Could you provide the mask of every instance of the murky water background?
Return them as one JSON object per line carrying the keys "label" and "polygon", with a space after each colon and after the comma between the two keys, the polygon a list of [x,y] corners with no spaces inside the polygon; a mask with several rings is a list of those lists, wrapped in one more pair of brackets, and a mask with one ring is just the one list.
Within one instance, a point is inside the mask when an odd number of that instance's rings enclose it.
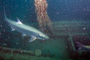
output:
{"label": "murky water background", "polygon": [[[43,41],[41,40],[37,40],[33,42],[28,42],[29,37],[22,37],[22,34],[16,31],[12,32],[10,27],[4,20],[4,6],[5,8],[7,17],[13,20],[13,21],[17,21],[16,17],[17,18],[18,17],[22,22],[23,23],[27,25],[32,26],[38,29],[39,29],[39,27],[36,19],[37,19],[35,10],[34,1],[32,0],[0,0],[0,46],[11,48],[26,50],[36,51],[34,50],[39,49],[42,51],[43,56],[47,56],[59,58],[68,58],[72,57],[73,54],[76,58],[76,55],[80,55],[78,56],[81,57],[83,56],[78,54],[80,53],[76,53],[78,49],[77,44],[74,42],[79,42],[85,45],[90,45],[90,36],[89,38],[90,34],[89,33],[90,31],[89,26],[90,28],[89,22],[90,24],[90,1],[88,0],[74,0],[76,1],[71,0],[67,1],[69,0],[47,0],[48,6],[48,7],[47,11],[50,18],[54,25],[53,24],[54,33],[53,35],[49,35],[50,39],[48,40]],[[75,46],[75,52],[74,50],[73,46],[74,48]],[[74,45],[74,46],[72,45],[73,43]],[[71,35],[71,39],[70,37]]]}

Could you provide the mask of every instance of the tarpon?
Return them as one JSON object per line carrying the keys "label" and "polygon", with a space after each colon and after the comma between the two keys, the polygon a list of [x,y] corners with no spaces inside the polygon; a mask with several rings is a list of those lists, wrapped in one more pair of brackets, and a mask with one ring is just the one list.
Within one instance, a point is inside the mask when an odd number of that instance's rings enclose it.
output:
{"label": "tarpon", "polygon": [[44,40],[49,39],[49,37],[40,31],[35,28],[24,24],[17,18],[18,21],[16,22],[10,19],[8,19],[5,15],[5,20],[9,25],[10,26],[11,26],[13,32],[15,30],[21,33],[22,33],[23,36],[27,36],[25,35],[30,36],[32,37],[30,39],[29,42],[35,41],[33,40],[39,39]]}

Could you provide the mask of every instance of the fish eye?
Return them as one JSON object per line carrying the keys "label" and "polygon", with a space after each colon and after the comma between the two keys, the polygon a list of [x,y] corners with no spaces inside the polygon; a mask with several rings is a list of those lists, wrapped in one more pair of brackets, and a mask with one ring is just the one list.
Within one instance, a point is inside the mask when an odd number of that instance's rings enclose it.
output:
{"label": "fish eye", "polygon": [[43,36],[41,33],[39,36]]}
{"label": "fish eye", "polygon": [[43,36],[41,34],[37,34],[36,32],[37,36]]}
{"label": "fish eye", "polygon": [[42,36],[41,33],[40,36]]}

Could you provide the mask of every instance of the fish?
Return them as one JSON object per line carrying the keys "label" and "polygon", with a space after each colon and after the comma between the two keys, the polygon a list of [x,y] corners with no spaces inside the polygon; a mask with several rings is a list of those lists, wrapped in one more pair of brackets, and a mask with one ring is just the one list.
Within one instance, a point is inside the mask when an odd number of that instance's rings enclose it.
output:
{"label": "fish", "polygon": [[9,44],[3,43],[2,46],[7,46]]}
{"label": "fish", "polygon": [[90,46],[84,45],[78,42],[76,42],[77,46],[78,46],[78,50],[82,50],[89,51],[90,53]]}
{"label": "fish", "polygon": [[12,31],[16,31],[15,30],[23,34],[21,35],[24,36],[30,36],[31,38],[30,37],[29,42],[33,42],[33,41],[38,39],[42,40],[46,40],[50,38],[45,34],[37,29],[31,26],[29,26],[25,24],[22,23],[19,18],[17,18],[17,22],[14,21],[6,17],[6,14],[4,12],[5,19],[4,20],[8,23],[12,30]]}

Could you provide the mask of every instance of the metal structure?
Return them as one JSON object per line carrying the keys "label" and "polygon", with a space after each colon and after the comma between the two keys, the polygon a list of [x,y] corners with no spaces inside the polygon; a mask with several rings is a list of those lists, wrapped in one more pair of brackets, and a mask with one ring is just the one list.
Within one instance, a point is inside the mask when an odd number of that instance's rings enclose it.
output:
{"label": "metal structure", "polygon": [[61,36],[68,36],[67,42],[68,42],[69,51],[70,55],[72,58],[76,58],[76,57],[78,58],[83,57],[81,58],[88,57],[90,53],[90,52],[85,50],[79,50],[77,46],[76,42],[80,42],[87,45],[88,46],[89,45],[90,47],[90,21],[62,21],[54,23],[55,34]]}
{"label": "metal structure", "polygon": [[[88,51],[82,50],[77,50],[77,47],[75,43],[76,41],[80,42],[84,41],[83,42],[89,45],[88,41],[89,43],[90,41],[90,35],[89,37],[90,33],[90,27],[89,29],[90,25],[90,21],[60,21],[58,22],[54,22],[53,28],[55,32],[54,33],[54,34],[49,36],[52,38],[54,38],[56,35],[57,37],[56,38],[59,38],[56,40],[54,39],[50,41],[49,39],[48,42],[45,42],[45,44],[48,43],[49,45],[50,43],[53,44],[50,42],[54,41],[53,42],[57,41],[56,42],[58,41],[58,44],[63,43],[62,42],[63,39],[60,38],[65,38],[65,36],[68,37],[68,39],[67,37],[65,41],[67,42],[64,42],[68,45],[68,49],[69,55],[71,58],[69,59],[74,58],[76,59],[77,58],[89,56],[88,54],[90,53],[87,54]],[[44,58],[44,59],[48,60],[52,59],[50,60],[60,60],[60,57],[59,59],[57,58],[53,58],[47,55],[48,56],[44,56],[42,53],[39,57],[35,56],[35,53],[33,51],[23,50],[17,49],[13,49],[5,48],[1,47],[0,50],[1,53],[0,56],[4,57],[2,55],[3,53],[6,57],[8,54],[8,56],[13,53],[13,58],[14,56],[14,55],[18,55],[19,54],[23,56],[27,55],[28,56],[32,56],[32,59],[31,57],[27,59],[31,59],[30,58],[33,60],[33,58],[34,58],[38,59],[36,58],[40,59]],[[50,45],[46,46],[49,47],[53,46],[54,50],[55,49],[54,45],[48,46]],[[16,58],[21,58],[20,56],[18,57],[16,56]],[[64,44],[61,44],[61,45],[62,48],[63,46]],[[61,48],[60,47],[59,48],[60,52],[61,50]],[[26,59],[24,58],[22,56],[22,59]],[[46,47],[45,45],[44,49]],[[7,54],[7,55],[4,54],[8,53]],[[48,57],[50,58],[45,58]],[[58,45],[59,47],[60,45]],[[65,47],[67,45],[64,46]]]}

